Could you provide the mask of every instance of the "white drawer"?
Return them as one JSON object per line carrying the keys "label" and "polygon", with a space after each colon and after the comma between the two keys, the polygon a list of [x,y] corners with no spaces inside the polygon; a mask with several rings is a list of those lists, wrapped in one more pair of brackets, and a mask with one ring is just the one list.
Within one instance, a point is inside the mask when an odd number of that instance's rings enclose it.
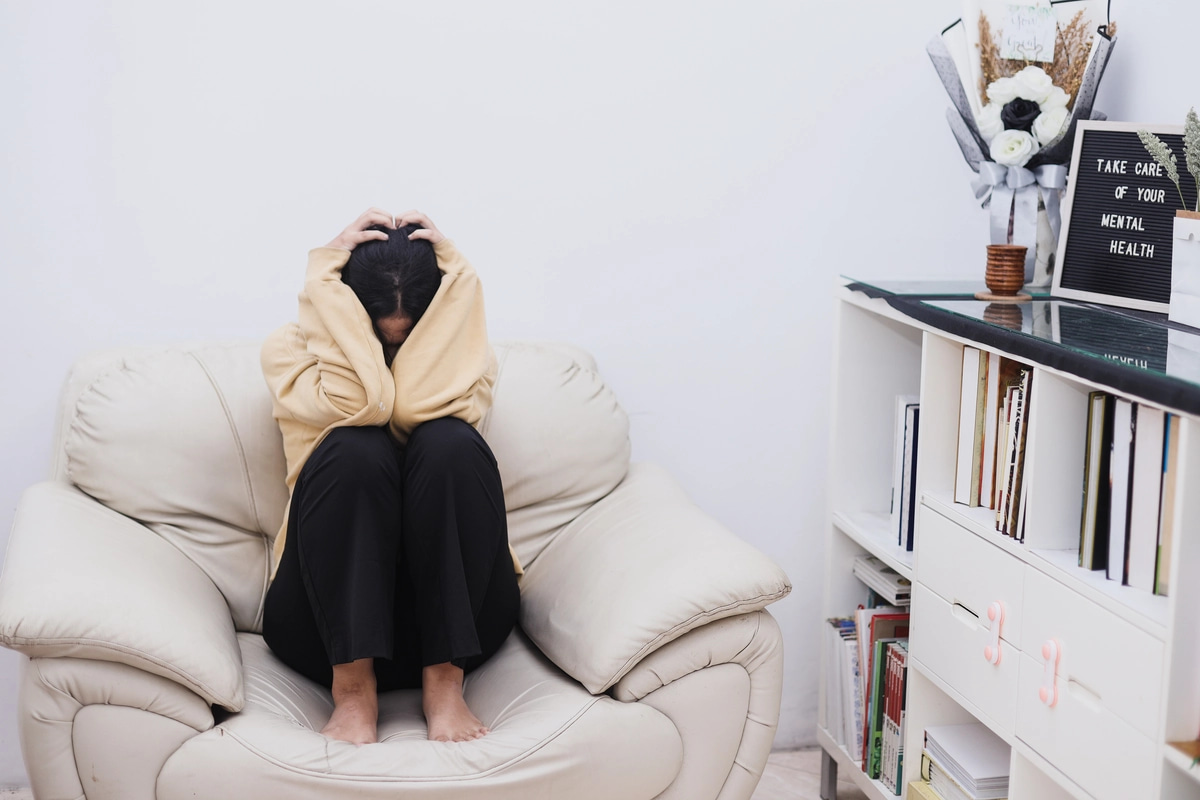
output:
{"label": "white drawer", "polygon": [[992,603],[998,601],[1004,608],[1000,637],[1015,644],[1020,642],[1023,588],[1025,567],[1024,563],[926,506],[920,506],[920,545],[915,567],[915,579],[927,586],[949,604],[963,606],[987,625],[987,612]]}
{"label": "white drawer", "polygon": [[984,650],[990,641],[986,618],[981,621],[960,606],[952,606],[918,582],[913,588],[910,654],[950,686],[976,705],[981,713],[989,717],[997,731],[1007,737],[1013,733],[1015,720],[1015,702],[1018,680],[1020,654],[1014,644],[1002,644],[1000,664],[992,664],[985,658]]}
{"label": "white drawer", "polygon": [[1163,685],[1164,647],[1162,642],[1034,569],[1028,569],[1025,588],[1025,614],[1020,649],[1040,662],[1043,643],[1049,640],[1056,641],[1060,652],[1057,674],[1079,696],[1089,695],[1091,701],[1127,723],[1146,737],[1157,738]]}
{"label": "white drawer", "polygon": [[1039,699],[1044,663],[1039,652],[1036,659],[1029,653],[1021,653],[1019,692],[1017,707],[1017,736],[1097,800],[1127,800],[1150,797],[1156,784],[1156,763],[1154,743],[1099,704],[1085,691],[1060,676],[1056,682],[1058,696],[1056,706],[1048,707]]}

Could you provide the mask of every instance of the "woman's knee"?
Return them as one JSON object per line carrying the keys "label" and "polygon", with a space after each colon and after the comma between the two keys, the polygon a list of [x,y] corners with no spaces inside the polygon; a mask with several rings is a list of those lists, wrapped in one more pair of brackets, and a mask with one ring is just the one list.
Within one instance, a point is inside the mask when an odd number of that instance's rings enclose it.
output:
{"label": "woman's knee", "polygon": [[395,485],[399,479],[398,457],[395,446],[386,430],[381,427],[342,427],[331,430],[312,454],[306,466],[306,472],[334,472],[339,480],[349,480],[359,482],[381,482]]}
{"label": "woman's knee", "polygon": [[422,463],[428,467],[452,467],[484,463],[494,467],[495,459],[490,449],[479,433],[469,424],[458,418],[447,417],[428,421],[420,425],[410,434],[407,446],[407,459]]}

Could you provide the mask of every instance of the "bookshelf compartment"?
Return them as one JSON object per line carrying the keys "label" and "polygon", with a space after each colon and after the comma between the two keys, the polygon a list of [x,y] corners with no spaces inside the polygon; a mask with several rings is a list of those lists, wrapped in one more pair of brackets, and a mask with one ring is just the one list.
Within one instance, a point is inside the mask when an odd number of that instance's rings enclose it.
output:
{"label": "bookshelf compartment", "polygon": [[1180,439],[1181,455],[1184,465],[1176,495],[1176,512],[1178,519],[1192,521],[1175,543],[1169,579],[1173,637],[1169,641],[1169,666],[1165,741],[1190,741],[1200,737],[1200,620],[1200,582],[1194,577],[1200,574],[1200,536],[1195,535],[1195,520],[1200,519],[1200,427],[1195,420],[1185,417]]}
{"label": "bookshelf compartment", "polygon": [[1004,615],[1000,621],[1000,639],[1019,647],[1023,603],[1024,565],[989,542],[965,530],[927,506],[921,506],[919,519],[923,537],[917,573],[918,580],[949,604],[959,606],[970,612],[985,629],[991,626],[987,614],[992,603],[1001,603]]}
{"label": "bookshelf compartment", "polygon": [[1015,646],[1002,644],[1000,661],[995,665],[985,658],[985,648],[991,644],[986,618],[980,620],[961,606],[951,604],[939,597],[921,583],[913,586],[912,613],[914,623],[910,631],[910,651],[912,658],[918,661],[951,690],[972,700],[985,723],[1002,738],[1011,739],[1015,724],[1015,702],[1018,679],[1019,652]]}
{"label": "bookshelf compartment", "polygon": [[1024,652],[1020,658],[1020,675],[1017,708],[1017,737],[1097,800],[1122,800],[1155,796],[1151,791],[1158,776],[1155,744],[1094,700],[1090,693],[1075,691],[1069,680],[1060,675],[1056,683],[1058,691],[1057,702],[1052,708],[1045,705],[1039,696],[1044,670],[1043,662]]}
{"label": "bookshelf compartment", "polygon": [[1079,544],[1089,388],[1040,369],[1034,373],[1025,468],[1028,492],[1025,543],[1027,547],[1055,550],[1078,549]]}
{"label": "bookshelf compartment", "polygon": [[839,357],[835,362],[835,396],[844,399],[835,405],[832,431],[830,496],[831,506],[843,514],[854,515],[866,512],[888,515],[891,507],[895,401],[898,395],[915,395],[919,392],[921,361],[921,333],[905,324],[851,304],[841,304],[838,322],[838,341]]}
{"label": "bookshelf compartment", "polygon": [[1040,662],[1043,644],[1053,639],[1059,650],[1057,676],[1061,684],[1060,695],[1068,692],[1083,704],[1096,707],[1122,720],[1145,737],[1157,737],[1161,711],[1164,646],[1162,642],[1034,570],[1028,570],[1025,589],[1026,614],[1021,650]]}

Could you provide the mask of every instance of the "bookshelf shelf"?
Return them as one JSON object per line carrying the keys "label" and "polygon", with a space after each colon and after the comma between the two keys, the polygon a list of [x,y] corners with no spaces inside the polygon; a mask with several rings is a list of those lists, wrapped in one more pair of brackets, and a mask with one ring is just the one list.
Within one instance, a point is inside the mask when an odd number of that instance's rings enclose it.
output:
{"label": "bookshelf shelf", "polygon": [[840,780],[851,782],[865,794],[869,800],[894,800],[895,795],[879,781],[868,778],[861,768],[861,761],[851,756],[847,750],[836,742],[832,736],[823,728],[818,725],[818,741],[823,750],[832,757],[837,764]]}
{"label": "bookshelf shelf", "polygon": [[[1200,560],[1200,371],[1177,353],[1180,336],[1189,337],[1188,353],[1200,353],[1200,335],[1175,330],[1151,315],[1131,316],[1045,297],[1019,306],[1020,322],[973,300],[936,297],[910,285],[907,296],[848,281],[839,289],[831,424],[825,617],[846,617],[867,594],[852,573],[854,557],[867,551],[913,583],[906,680],[902,786],[913,780],[928,726],[981,721],[1011,746],[1009,796],[1029,800],[1125,800],[1129,797],[1200,800],[1200,766],[1167,742],[1195,738],[1200,722]],[[1169,587],[1163,596],[1078,566],[1090,394],[1098,392],[1177,416],[1179,428],[1168,452],[1177,457],[1173,499],[1159,505],[1175,519],[1174,537],[1156,542],[1139,527],[1142,547],[1149,541],[1154,579]],[[1009,374],[1028,373],[1030,390],[1024,414],[1021,542],[996,531],[995,511],[953,503],[960,428],[960,398],[965,366],[976,356],[966,346],[997,356],[1017,362]],[[890,513],[897,408],[901,395],[920,396],[915,497],[919,499],[914,552],[898,547]],[[880,781],[871,779],[832,734],[822,728],[817,736],[831,761],[872,799],[894,796]],[[825,696],[840,686],[822,658],[821,709],[840,699]],[[1048,652],[1058,651],[1050,672],[1056,703],[1042,702]],[[999,641],[1003,658],[993,665],[984,645]],[[821,640],[827,656],[836,651],[837,635]],[[997,608],[1003,612],[998,630],[991,625]],[[1145,565],[1147,550],[1132,551]]]}
{"label": "bookshelf shelf", "polygon": [[913,553],[897,545],[890,515],[881,513],[865,512],[845,514],[836,511],[833,515],[833,524],[848,537],[868,552],[877,557],[905,578],[911,581],[913,577]]}
{"label": "bookshelf shelf", "polygon": [[1164,750],[1164,758],[1167,764],[1184,775],[1198,786],[1200,786],[1200,760],[1184,753],[1172,745],[1167,745]]}

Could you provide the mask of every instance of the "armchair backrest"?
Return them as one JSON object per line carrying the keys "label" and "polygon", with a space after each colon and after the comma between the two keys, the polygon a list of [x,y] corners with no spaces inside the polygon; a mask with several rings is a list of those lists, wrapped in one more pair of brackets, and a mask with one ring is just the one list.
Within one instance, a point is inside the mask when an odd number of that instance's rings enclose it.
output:
{"label": "armchair backrest", "polygon": [[[287,495],[282,444],[259,363],[258,342],[109,352],[83,359],[74,366],[62,395],[55,458],[55,478],[72,483],[107,506],[136,520],[176,546],[206,572],[226,598],[237,629],[259,631],[271,544],[281,523]],[[562,345],[513,343],[495,345],[500,365],[493,407],[479,427],[497,456],[505,489],[511,541],[523,563],[531,564],[561,529],[625,478],[629,462],[628,419],[585,352]]]}

